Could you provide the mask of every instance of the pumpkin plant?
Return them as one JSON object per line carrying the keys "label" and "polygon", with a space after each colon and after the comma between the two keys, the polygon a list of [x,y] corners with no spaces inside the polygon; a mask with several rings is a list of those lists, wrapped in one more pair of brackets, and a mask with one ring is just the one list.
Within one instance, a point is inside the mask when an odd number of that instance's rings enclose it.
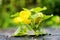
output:
{"label": "pumpkin plant", "polygon": [[37,8],[33,8],[30,10],[25,8],[24,7],[22,11],[15,13],[17,14],[12,15],[13,19],[12,18],[13,23],[17,25],[18,27],[16,31],[12,34],[12,36],[16,36],[29,35],[29,33],[28,32],[33,30],[34,32],[33,36],[34,35],[38,35],[43,34],[43,31],[41,31],[42,27],[42,24],[51,17],[53,16],[50,15],[48,16],[42,13],[44,12],[41,12],[47,9],[46,7],[40,8],[42,7],[35,7]]}

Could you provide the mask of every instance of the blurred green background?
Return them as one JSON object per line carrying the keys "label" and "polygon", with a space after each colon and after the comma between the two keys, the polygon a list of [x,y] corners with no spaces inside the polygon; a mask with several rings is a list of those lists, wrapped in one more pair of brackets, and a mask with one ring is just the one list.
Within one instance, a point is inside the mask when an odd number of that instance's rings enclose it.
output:
{"label": "blurred green background", "polygon": [[[10,26],[14,26],[11,20],[12,20],[10,16],[16,13],[17,12],[19,12],[23,9],[21,8],[26,8],[30,9],[36,7],[42,7],[46,6],[47,8],[46,12],[45,10],[44,13],[45,14],[49,15],[52,14],[60,16],[59,13],[60,15],[60,0],[0,0],[0,27],[2,28],[6,28]],[[59,19],[60,19],[60,18],[59,17]]]}

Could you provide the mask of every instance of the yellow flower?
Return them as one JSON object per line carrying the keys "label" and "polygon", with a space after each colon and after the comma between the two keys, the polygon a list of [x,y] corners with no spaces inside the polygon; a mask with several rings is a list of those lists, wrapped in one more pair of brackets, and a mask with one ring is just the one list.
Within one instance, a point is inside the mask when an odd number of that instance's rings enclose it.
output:
{"label": "yellow flower", "polygon": [[29,10],[24,10],[26,11],[21,11],[19,15],[20,16],[13,19],[14,23],[19,24],[17,23],[23,22],[29,24],[30,22],[30,20],[28,18],[30,17],[31,13]]}
{"label": "yellow flower", "polygon": [[27,19],[26,18],[23,22],[27,24],[30,24],[31,22],[31,20]]}
{"label": "yellow flower", "polygon": [[24,20],[19,17],[17,17],[13,19],[13,22],[17,24],[20,24],[18,23],[23,21]]}
{"label": "yellow flower", "polygon": [[24,19],[27,18],[29,18],[31,14],[32,13],[28,10],[24,10],[26,11],[21,11],[20,13],[20,17]]}

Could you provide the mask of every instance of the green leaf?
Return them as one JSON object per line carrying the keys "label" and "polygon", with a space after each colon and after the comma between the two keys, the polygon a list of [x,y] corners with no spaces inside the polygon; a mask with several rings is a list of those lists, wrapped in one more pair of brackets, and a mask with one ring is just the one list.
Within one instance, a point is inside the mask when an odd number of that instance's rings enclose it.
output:
{"label": "green leaf", "polygon": [[49,17],[53,17],[50,15],[44,15],[43,19],[45,20],[51,18]]}
{"label": "green leaf", "polygon": [[24,11],[26,11],[30,9],[23,8]]}
{"label": "green leaf", "polygon": [[46,7],[40,8],[42,7],[38,7],[34,8],[31,10],[37,13],[47,9]]}
{"label": "green leaf", "polygon": [[38,17],[38,13],[35,14],[31,16],[33,19],[34,19]]}
{"label": "green leaf", "polygon": [[15,17],[19,16],[19,12],[18,12],[13,15],[11,15],[11,17]]}

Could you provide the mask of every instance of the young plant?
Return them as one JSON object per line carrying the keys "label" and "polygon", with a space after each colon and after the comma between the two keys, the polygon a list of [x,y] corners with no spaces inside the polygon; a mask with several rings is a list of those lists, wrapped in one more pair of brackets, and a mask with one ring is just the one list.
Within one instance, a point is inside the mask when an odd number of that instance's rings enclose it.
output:
{"label": "young plant", "polygon": [[[25,8],[24,7],[22,11],[17,13],[11,16],[14,17],[13,20],[13,21],[18,27],[18,28],[15,33],[12,34],[12,36],[16,36],[29,35],[29,33],[28,32],[33,30],[34,32],[33,36],[34,35],[39,35],[44,33],[41,31],[42,27],[41,26],[45,21],[51,17],[52,16],[48,16],[48,17],[41,12],[47,9],[46,7],[41,8],[39,7],[35,8],[33,8],[30,10]],[[46,18],[45,19],[45,17],[46,17]]]}

